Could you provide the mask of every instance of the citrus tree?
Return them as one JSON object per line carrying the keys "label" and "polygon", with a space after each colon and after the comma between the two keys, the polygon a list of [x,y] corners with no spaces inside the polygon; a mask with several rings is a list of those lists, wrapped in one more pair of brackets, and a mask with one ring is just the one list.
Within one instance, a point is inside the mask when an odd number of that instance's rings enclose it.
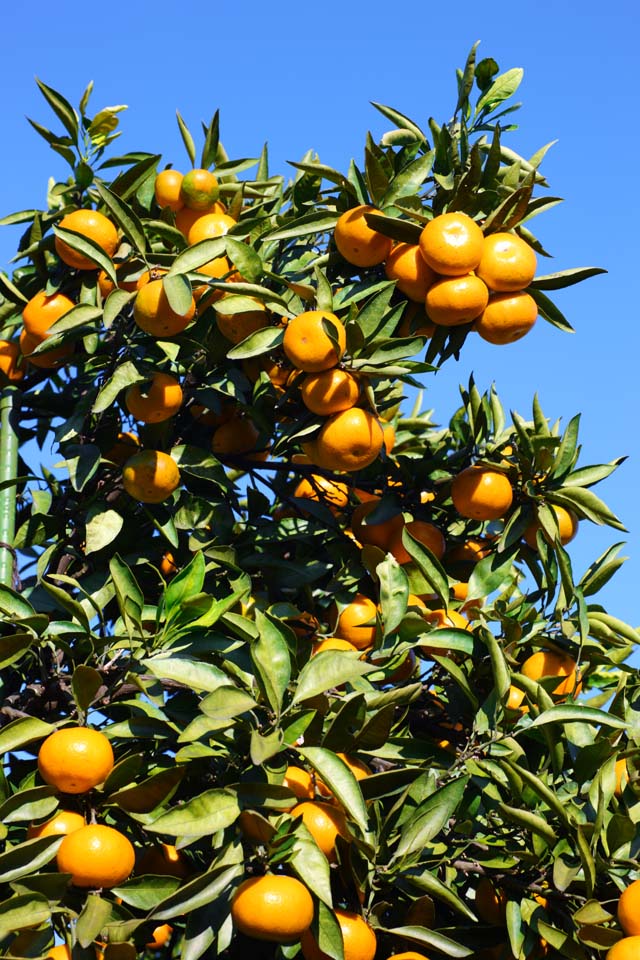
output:
{"label": "citrus tree", "polygon": [[[392,126],[378,143],[367,134],[363,162],[343,173],[306,154],[289,180],[271,171],[266,147],[257,159],[230,159],[220,142],[218,113],[195,137],[177,115],[189,162],[181,173],[153,152],[112,155],[121,106],[89,114],[90,86],[77,107],[40,82],[58,132],[29,121],[71,168],[67,181],[49,183],[46,210],[20,211],[2,222],[24,225],[12,275],[0,274],[2,410],[0,501],[1,730],[0,944],[2,955],[24,957],[245,957],[357,960],[454,957],[531,960],[546,956],[624,960],[639,956],[638,672],[626,663],[640,635],[595,599],[622,562],[619,541],[580,572],[566,547],[587,522],[625,529],[593,488],[620,465],[581,463],[577,414],[562,428],[534,399],[531,413],[506,416],[496,391],[466,385],[447,428],[436,426],[415,389],[481,337],[500,348],[535,331],[536,321],[568,328],[552,292],[602,272],[592,267],[545,273],[532,219],[556,203],[540,170],[545,150],[526,160],[504,144],[522,71],[475,59],[475,46],[458,76],[453,119],[424,129],[393,107],[374,105]],[[48,464],[33,472],[38,447]]]}

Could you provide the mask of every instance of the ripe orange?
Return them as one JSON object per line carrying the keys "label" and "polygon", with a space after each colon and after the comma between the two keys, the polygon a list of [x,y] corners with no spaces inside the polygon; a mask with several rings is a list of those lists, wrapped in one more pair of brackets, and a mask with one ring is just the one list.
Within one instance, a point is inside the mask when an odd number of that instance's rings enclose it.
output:
{"label": "ripe orange", "polygon": [[474,465],[460,472],[452,481],[451,492],[454,507],[461,516],[483,521],[501,519],[510,508],[513,498],[513,491],[510,481],[506,475],[490,468],[478,465]]}
{"label": "ripe orange", "polygon": [[617,760],[615,766],[615,776],[616,780],[615,791],[615,796],[619,798],[621,797],[629,780],[629,774],[626,760],[624,757]]}
{"label": "ripe orange", "polygon": [[150,382],[137,383],[128,388],[125,395],[125,404],[130,414],[138,420],[145,423],[156,423],[165,421],[176,414],[182,405],[183,394],[179,381],[172,375],[157,371],[152,376]]}
{"label": "ripe orange", "polygon": [[305,886],[297,879],[282,875],[267,874],[263,876],[250,878],[240,884],[233,897],[231,907],[231,917],[236,930],[250,937],[285,944],[296,942],[312,922],[314,910],[312,897]]}
{"label": "ripe orange", "polygon": [[359,407],[353,407],[333,415],[327,419],[315,439],[314,447],[317,465],[330,470],[353,472],[364,468],[372,463],[378,456],[382,448],[384,436],[379,420],[369,412]]}
{"label": "ripe orange", "polygon": [[113,768],[114,758],[112,747],[106,736],[99,731],[86,727],[64,727],[57,730],[46,739],[41,746],[38,755],[38,767],[40,774],[45,781],[61,792],[75,794],[86,792],[104,781]]}
{"label": "ripe orange", "polygon": [[462,212],[452,212],[437,216],[423,228],[419,241],[420,252],[428,265],[437,273],[447,276],[461,276],[476,269],[481,259],[484,241],[482,231],[475,221]]}
{"label": "ripe orange", "polygon": [[[332,312],[316,310],[303,312],[289,321],[285,330],[283,344],[284,351],[292,365],[296,368],[310,373],[317,373],[333,367],[340,361],[346,347],[346,333],[342,323]],[[331,325],[331,331],[335,341],[325,332],[323,321]]]}
{"label": "ripe orange", "polygon": [[216,321],[218,328],[225,338],[234,344],[238,344],[254,332],[267,326],[269,321],[269,314],[263,303],[253,298],[256,306],[249,310],[243,308],[239,309],[237,313],[229,314],[216,311]]}
{"label": "ripe orange", "polygon": [[328,416],[349,409],[355,405],[358,399],[360,390],[358,379],[349,372],[335,368],[316,373],[309,374],[302,382],[301,391],[302,400],[306,407],[314,413],[320,416]]}
{"label": "ripe orange", "polygon": [[165,293],[162,279],[156,279],[147,283],[139,290],[134,302],[133,314],[135,322],[140,329],[154,337],[161,338],[172,337],[182,332],[188,325],[195,314],[196,309],[193,295],[187,312],[183,315],[176,313],[170,305]]}
{"label": "ripe orange", "polygon": [[621,894],[618,901],[617,914],[618,921],[626,936],[640,936],[640,880],[635,880],[626,887]]}
{"label": "ripe orange", "polygon": [[456,629],[471,630],[470,622],[463,616],[453,609],[447,610],[441,608],[432,610],[428,609],[422,615],[425,620],[435,625],[437,629],[458,628]]}
{"label": "ripe orange", "polygon": [[[344,953],[344,960],[373,960],[377,947],[376,935],[371,926],[365,921],[361,915],[339,908],[334,908],[334,915],[339,924],[342,934]],[[311,931],[307,929],[301,937],[301,944],[304,960],[329,960],[328,955],[321,951]]]}
{"label": "ripe orange", "polygon": [[531,247],[515,233],[499,232],[485,237],[481,259],[476,271],[478,275],[492,291],[507,292],[521,291],[531,283],[535,274],[537,263],[536,255]]}
{"label": "ripe orange", "polygon": [[[494,548],[493,541],[488,538],[476,538],[472,537],[452,548],[447,555],[447,560],[453,563],[475,564],[491,553]],[[462,598],[458,597],[458,599],[466,599],[466,597]]]}
{"label": "ripe orange", "polygon": [[180,198],[185,206],[192,210],[201,211],[207,210],[218,199],[220,191],[218,181],[214,174],[207,169],[195,168],[184,175],[180,188]]}
{"label": "ripe orange", "polygon": [[61,292],[56,292],[48,297],[43,289],[33,296],[25,306],[22,313],[22,318],[25,331],[35,337],[43,338],[55,321],[72,309],[76,304]]}
{"label": "ripe orange", "polygon": [[[96,243],[109,258],[113,257],[118,245],[118,235],[114,223],[101,213],[90,209],[81,209],[72,212],[63,217],[58,226],[74,232]],[[87,256],[76,252],[60,238],[56,235],[54,243],[56,251],[61,260],[69,266],[82,270],[98,270],[100,266]]]}
{"label": "ripe orange", "polygon": [[179,569],[175,562],[175,559],[173,555],[170,551],[166,551],[161,558],[159,566],[160,571],[165,578],[175,575]]}
{"label": "ripe orange", "polygon": [[310,773],[303,768],[293,765],[289,765],[286,770],[282,783],[282,785],[291,791],[297,799],[313,799],[315,793],[313,779]]}
{"label": "ripe orange", "polygon": [[395,445],[396,434],[394,425],[390,422],[383,422],[381,424],[383,432],[383,443],[387,456],[390,457]]}
{"label": "ripe orange", "polygon": [[176,170],[172,169],[167,169],[158,173],[155,180],[154,191],[156,201],[161,208],[168,208],[173,211],[176,212],[184,206],[184,201],[181,199],[180,192],[183,179],[183,174]]}
{"label": "ripe orange", "polygon": [[86,820],[82,814],[72,811],[61,809],[56,812],[52,817],[43,823],[30,825],[27,832],[27,839],[34,839],[44,837],[60,835],[66,835],[86,825]]}
{"label": "ripe orange", "polygon": [[[132,292],[138,290],[152,279],[151,272],[147,270],[134,272],[126,262],[116,268],[116,276],[118,281],[117,288],[128,292]],[[99,289],[104,300],[116,287],[111,279],[102,268],[98,274],[97,280]],[[163,271],[154,270],[154,278]],[[125,268],[129,268],[129,272],[125,273]]]}
{"label": "ripe orange", "polygon": [[349,498],[349,489],[345,483],[317,474],[313,474],[309,477],[301,479],[294,492],[294,497],[311,500],[323,503],[331,509],[336,510],[346,506]]}
{"label": "ripe orange", "polygon": [[168,924],[165,923],[154,928],[152,932],[152,939],[146,945],[147,949],[157,950],[162,949],[169,941],[173,932],[173,928]]}
{"label": "ripe orange", "polygon": [[527,292],[501,293],[493,294],[482,312],[475,321],[474,328],[479,335],[488,342],[499,345],[510,343],[520,339],[527,334],[534,325],[538,314],[538,308],[536,302]]}
{"label": "ripe orange", "polygon": [[394,246],[385,263],[385,272],[389,280],[396,280],[396,288],[404,293],[409,299],[418,303],[424,303],[428,289],[437,279],[436,273],[429,267],[421,253],[418,244],[399,243]]}
{"label": "ripe orange", "polygon": [[21,351],[18,342],[6,340],[0,340],[0,373],[10,382],[18,382],[22,380],[24,376],[24,366],[19,366],[18,362],[21,355]]}
{"label": "ripe orange", "polygon": [[[555,515],[558,526],[558,532],[561,544],[565,545],[571,541],[576,535],[578,528],[578,517],[572,512],[559,505],[551,504],[551,508]],[[540,523],[535,519],[524,529],[523,538],[532,549],[537,549],[536,538],[537,532],[540,528]]]}
{"label": "ripe orange", "polygon": [[362,593],[357,593],[352,601],[344,607],[339,614],[334,632],[336,637],[348,641],[361,651],[373,645],[376,635],[376,618],[378,610],[376,604]]}
{"label": "ripe orange", "polygon": [[334,240],[339,251],[346,261],[361,268],[376,266],[386,260],[391,250],[392,244],[392,239],[368,226],[365,216],[370,213],[381,213],[371,205],[361,205],[344,212],[339,218],[334,229]]}
{"label": "ripe orange", "polygon": [[396,542],[401,537],[401,533],[405,523],[403,515],[399,512],[388,518],[378,523],[366,523],[368,517],[377,508],[380,501],[379,496],[357,505],[353,511],[351,523],[354,535],[361,543],[376,546],[386,552],[391,549],[391,544]]}
{"label": "ripe orange", "polygon": [[349,836],[345,815],[339,808],[331,804],[319,801],[304,801],[293,808],[290,814],[294,817],[302,816],[303,822],[313,837],[318,846],[330,862],[334,861],[336,857],[336,843],[338,835],[347,840]]}
{"label": "ripe orange", "polygon": [[136,874],[152,874],[176,877],[182,879],[187,877],[190,872],[189,867],[181,851],[171,844],[162,843],[152,847],[144,853],[139,862],[136,869]]}
{"label": "ripe orange", "polygon": [[121,466],[136,452],[141,449],[141,443],[137,435],[131,432],[119,432],[114,444],[104,455],[106,460]]}
{"label": "ripe orange", "polygon": [[213,213],[218,214],[225,213],[226,209],[220,201],[215,201],[206,211],[199,211],[191,209],[185,206],[176,212],[175,217],[175,223],[176,227],[188,241],[189,232],[193,225],[203,216]]}
{"label": "ripe orange", "polygon": [[220,459],[227,457],[244,457],[248,459],[264,461],[267,457],[269,452],[265,449],[257,449],[259,438],[259,432],[253,421],[245,417],[234,416],[218,427],[212,437],[211,446],[213,453]]}
{"label": "ripe orange", "polygon": [[[195,219],[187,234],[187,241],[190,246],[207,239],[214,239],[226,235],[231,228],[235,226],[237,222],[234,218],[223,212],[219,211],[208,212],[203,213]],[[200,267],[199,272],[207,272],[204,267]]]}
{"label": "ripe orange", "polygon": [[327,637],[314,642],[311,654],[315,655],[321,652],[329,650],[337,650],[349,652],[358,649],[354,644],[347,640],[336,637]]}
{"label": "ripe orange", "polygon": [[445,277],[432,284],[427,292],[425,301],[427,314],[434,323],[444,326],[455,326],[471,322],[481,315],[489,301],[489,291],[483,281],[473,274],[468,274],[463,276]]}
{"label": "ripe orange", "polygon": [[568,654],[547,650],[539,650],[526,659],[520,668],[520,672],[525,676],[534,680],[552,676],[562,678],[557,686],[553,688],[552,695],[556,697],[572,695],[578,695],[581,689],[581,685],[577,669],[576,661]]}
{"label": "ripe orange", "polygon": [[124,488],[129,495],[143,503],[160,503],[169,498],[180,482],[180,472],[174,459],[169,455],[161,451],[149,450],[142,450],[131,457],[124,465],[122,475]]}
{"label": "ripe orange", "polygon": [[73,345],[64,345],[40,355],[33,356],[33,351],[43,342],[48,338],[48,334],[34,335],[29,333],[23,327],[19,337],[19,345],[21,353],[28,361],[28,363],[39,368],[48,369],[58,368],[65,360],[71,357],[74,351]]}
{"label": "ripe orange", "polygon": [[72,956],[69,947],[65,944],[60,944],[49,948],[46,957],[52,960],[72,960]]}
{"label": "ripe orange", "polygon": [[507,896],[503,890],[495,887],[492,881],[488,877],[484,876],[480,878],[476,889],[475,904],[477,913],[480,919],[489,924],[500,926],[506,924],[506,914]]}
{"label": "ripe orange", "polygon": [[[433,524],[420,520],[412,520],[405,525],[405,529],[416,539],[428,549],[440,560],[444,556],[446,545],[442,532]],[[400,530],[395,535],[388,548],[397,561],[402,565],[409,563],[412,559],[402,542],[402,531]]]}
{"label": "ripe orange", "polygon": [[128,838],[114,828],[98,824],[89,824],[65,836],[57,852],[57,864],[59,872],[71,874],[71,881],[76,887],[113,887],[127,879],[133,870],[135,862],[135,851]]}
{"label": "ripe orange", "polygon": [[413,951],[406,951],[399,954],[392,954],[389,958],[389,960],[427,960],[426,956]]}
{"label": "ripe orange", "polygon": [[606,960],[636,960],[640,955],[640,936],[636,935],[625,937],[616,942],[609,950],[606,956]]}

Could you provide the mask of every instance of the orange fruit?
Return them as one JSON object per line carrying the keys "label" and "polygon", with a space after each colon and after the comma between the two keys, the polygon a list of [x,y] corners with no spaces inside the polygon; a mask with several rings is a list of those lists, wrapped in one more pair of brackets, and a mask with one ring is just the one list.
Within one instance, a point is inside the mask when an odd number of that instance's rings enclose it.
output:
{"label": "orange fruit", "polygon": [[493,541],[488,538],[481,538],[470,538],[464,542],[455,546],[448,552],[447,559],[453,563],[475,564],[491,553],[494,548]]}
{"label": "orange fruit", "polygon": [[24,329],[29,335],[43,339],[51,326],[61,317],[71,310],[76,304],[61,292],[56,292],[48,297],[44,291],[40,291],[28,301],[22,312],[22,317]]}
{"label": "orange fruit", "polygon": [[381,424],[383,432],[383,443],[387,456],[390,456],[395,445],[396,434],[394,425],[390,422],[382,422]]}
{"label": "orange fruit", "polygon": [[[562,545],[569,543],[576,535],[578,528],[578,517],[572,512],[559,505],[551,504],[551,508],[555,515],[558,527],[558,534]],[[536,535],[541,526],[537,519],[527,526],[523,534],[523,538],[532,549],[537,549]]]}
{"label": "orange fruit", "polygon": [[131,432],[119,432],[115,442],[111,448],[105,453],[105,459],[122,467],[126,460],[141,448],[141,443],[137,435]]}
{"label": "orange fruit", "polygon": [[365,218],[366,214],[373,213],[380,214],[381,211],[370,205],[361,205],[344,212],[339,218],[334,229],[334,240],[339,252],[347,262],[362,268],[376,266],[386,260],[391,250],[392,242],[390,238],[368,226]]}
{"label": "orange fruit", "polygon": [[501,292],[513,292],[520,291],[529,286],[535,275],[537,264],[536,254],[530,246],[516,234],[500,232],[485,237],[480,262],[476,270],[477,275],[484,281],[490,290]]}
{"label": "orange fruit", "polygon": [[297,879],[282,875],[267,874],[259,877],[253,877],[242,882],[234,893],[231,905],[231,916],[235,929],[250,937],[285,944],[296,942],[312,922],[314,910],[312,897],[306,887]]}
{"label": "orange fruit", "polygon": [[48,334],[36,335],[30,334],[23,328],[19,337],[19,343],[20,351],[30,364],[39,368],[48,369],[58,368],[65,360],[71,357],[74,351],[73,345],[64,345],[49,351],[40,355],[33,356],[33,351],[43,342],[48,338]]}
{"label": "orange fruit", "polygon": [[291,815],[295,817],[301,816],[304,823],[316,842],[318,846],[331,863],[336,859],[336,842],[338,836],[349,839],[345,815],[339,808],[331,804],[319,801],[304,801],[292,808]]}
{"label": "orange fruit", "polygon": [[314,788],[313,779],[310,773],[303,768],[298,767],[294,765],[289,765],[286,770],[282,783],[282,785],[288,789],[299,799],[313,799],[315,793]]}
{"label": "orange fruit", "polygon": [[617,911],[617,919],[626,936],[640,936],[640,880],[635,880],[624,889],[619,897]]}
{"label": "orange fruit", "polygon": [[386,552],[391,548],[391,544],[401,538],[401,533],[405,523],[403,515],[399,512],[388,518],[378,523],[366,523],[368,517],[377,508],[380,501],[379,497],[374,498],[356,506],[353,512],[351,521],[353,533],[361,543],[376,546]]}
{"label": "orange fruit", "polygon": [[[123,263],[116,268],[117,288],[128,292],[132,292],[139,289],[152,279],[151,274],[148,270],[137,272],[135,276],[133,270],[125,274],[125,269],[129,264]],[[99,289],[104,300],[116,287],[116,286],[107,274],[105,270],[101,269],[98,274],[97,280]],[[160,271],[153,271],[156,274]]]}
{"label": "orange fruit", "polygon": [[360,390],[357,378],[347,371],[336,368],[332,368],[318,373],[309,374],[303,381],[301,387],[301,396],[304,404],[310,411],[320,416],[328,416],[349,409],[355,405],[358,399]]}
{"label": "orange fruit", "polygon": [[76,887],[113,887],[127,879],[133,870],[135,862],[135,851],[129,840],[116,829],[101,824],[89,824],[65,836],[57,852],[57,864],[59,872],[71,874],[71,881]]}
{"label": "orange fruit", "polygon": [[615,774],[616,782],[615,791],[615,796],[619,798],[621,797],[629,780],[628,768],[626,760],[624,757],[617,760],[615,766]]}
{"label": "orange fruit", "polygon": [[216,201],[206,211],[199,211],[191,209],[185,206],[176,212],[175,217],[175,223],[176,227],[183,235],[188,240],[189,231],[196,222],[202,217],[211,213],[220,214],[226,212],[224,205],[220,202]]}
{"label": "orange fruit", "polygon": [[174,459],[168,454],[161,451],[149,450],[142,450],[127,460],[123,468],[122,475],[124,488],[129,495],[143,503],[160,503],[169,498],[180,482],[180,472]]}
{"label": "orange fruit", "polygon": [[[223,212],[219,211],[208,212],[203,213],[196,219],[188,230],[187,239],[189,245],[192,246],[199,242],[209,239],[214,239],[226,235],[231,228],[235,226],[237,222],[234,218]],[[201,272],[206,272],[203,266],[197,269]]]}
{"label": "orange fruit", "polygon": [[205,211],[218,199],[220,191],[218,181],[214,174],[207,169],[195,168],[185,174],[180,185],[180,199],[185,206],[192,210]]}
{"label": "orange fruit", "polygon": [[27,839],[34,839],[44,837],[60,835],[66,835],[86,825],[86,820],[82,814],[72,811],[61,809],[56,812],[53,816],[45,822],[40,824],[31,824],[28,829],[27,834]]}
{"label": "orange fruit", "polygon": [[449,327],[469,323],[481,315],[489,301],[489,291],[483,281],[473,274],[463,276],[445,277],[432,284],[426,295],[426,311],[430,319],[436,324]]}
{"label": "orange fruit", "polygon": [[377,458],[382,448],[384,436],[379,420],[369,412],[359,407],[353,407],[328,418],[315,438],[314,447],[318,465],[330,470],[351,472],[363,469]]}
{"label": "orange fruit", "polygon": [[447,276],[460,276],[476,269],[481,259],[484,242],[484,237],[478,224],[467,215],[461,212],[452,212],[437,216],[424,226],[419,239],[420,252],[428,265],[437,273]]}
{"label": "orange fruit", "polygon": [[500,926],[506,924],[506,913],[507,897],[503,890],[495,887],[492,881],[484,875],[479,881],[476,890],[475,903],[476,911],[480,919],[489,924]]}
{"label": "orange fruit", "polygon": [[[416,539],[428,549],[440,560],[444,556],[446,545],[442,532],[433,524],[420,520],[413,520],[405,524],[405,529]],[[401,565],[409,563],[413,560],[402,543],[402,533],[400,529],[392,540],[388,549]]]}
{"label": "orange fruit", "polygon": [[211,448],[214,454],[220,459],[227,457],[243,457],[253,460],[265,460],[269,454],[266,449],[257,449],[259,438],[259,432],[252,420],[244,417],[234,416],[217,428],[212,437]]}
{"label": "orange fruit", "polygon": [[182,879],[187,877],[190,872],[189,867],[181,851],[171,844],[162,843],[152,847],[143,854],[136,869],[136,874],[152,874],[176,877]]}
{"label": "orange fruit", "polygon": [[276,388],[285,386],[291,373],[291,368],[279,361],[263,355],[262,356],[246,358],[241,361],[243,371],[250,381],[255,382],[259,379],[262,372],[265,372],[272,383]]}
{"label": "orange fruit", "polygon": [[154,928],[152,932],[152,939],[146,945],[147,949],[158,950],[166,946],[172,935],[173,929],[170,925],[165,923]]}
{"label": "orange fruit", "polygon": [[154,186],[154,193],[157,204],[162,208],[168,208],[176,213],[185,205],[180,195],[181,187],[183,180],[183,174],[176,170],[172,169],[165,169],[157,174]]}
{"label": "orange fruit", "polygon": [[179,569],[175,562],[175,559],[173,555],[170,551],[166,551],[161,558],[159,566],[160,571],[165,578],[175,575]]}
{"label": "orange fruit", "polygon": [[451,493],[454,507],[461,516],[482,521],[494,520],[504,517],[512,504],[513,490],[510,481],[506,475],[490,468],[478,465],[474,465],[462,471],[452,480]]}
{"label": "orange fruit", "polygon": [[218,328],[225,338],[234,344],[238,344],[258,330],[267,326],[269,321],[269,314],[264,304],[252,298],[255,303],[255,307],[249,310],[242,308],[236,313],[230,314],[216,311],[216,321]]}
{"label": "orange fruit", "polygon": [[349,652],[359,649],[354,644],[347,640],[336,637],[329,637],[318,640],[313,644],[312,655],[315,655],[324,651],[331,650],[337,650]]}
{"label": "orange fruit", "polygon": [[487,304],[475,321],[474,328],[483,339],[494,344],[501,345],[518,340],[525,336],[534,325],[538,314],[538,308],[536,302],[530,294],[524,292],[493,294],[489,299]]}
{"label": "orange fruit", "polygon": [[577,671],[576,661],[568,654],[547,650],[539,650],[526,659],[520,668],[520,672],[525,676],[534,680],[552,676],[562,678],[557,686],[553,688],[552,694],[557,697],[570,695],[577,695],[581,689],[581,685]]}
{"label": "orange fruit", "polygon": [[427,960],[424,954],[420,954],[414,951],[406,951],[399,954],[392,954],[388,960]]}
{"label": "orange fruit", "polygon": [[103,782],[111,771],[114,764],[113,750],[107,737],[99,731],[86,727],[62,727],[46,738],[38,752],[38,768],[43,780],[61,792],[75,794],[84,793]]}
{"label": "orange fruit", "polygon": [[[90,209],[81,209],[71,212],[63,217],[58,226],[79,234],[97,244],[109,258],[113,257],[118,245],[118,235],[114,223],[101,213]],[[54,242],[56,251],[61,260],[69,266],[82,270],[99,270],[99,265],[85,255],[78,253],[56,235]]]}
{"label": "orange fruit", "polygon": [[636,960],[640,955],[640,936],[635,935],[625,937],[617,941],[609,950],[606,956],[606,960]]}
{"label": "orange fruit", "polygon": [[52,960],[72,960],[72,956],[69,947],[65,944],[60,944],[49,948],[47,952],[46,957]]}
{"label": "orange fruit", "polygon": [[345,483],[317,474],[312,474],[307,478],[303,478],[296,487],[293,495],[297,498],[307,499],[323,503],[331,509],[336,510],[346,506],[349,498],[349,489]]}
{"label": "orange fruit", "polygon": [[18,382],[22,380],[24,376],[24,366],[19,366],[18,362],[22,352],[17,341],[0,340],[0,373],[10,382]]}
{"label": "orange fruit", "polygon": [[147,283],[139,290],[134,302],[133,312],[135,322],[140,329],[154,337],[161,338],[172,337],[182,332],[188,325],[195,314],[196,309],[193,295],[187,312],[183,315],[176,313],[170,305],[165,292],[162,279],[156,279]]}
{"label": "orange fruit", "polygon": [[376,619],[378,611],[376,604],[362,593],[357,593],[352,601],[344,607],[338,616],[334,633],[337,638],[349,641],[355,647],[360,650],[364,650],[372,645],[376,636]]}
{"label": "orange fruit", "polygon": [[465,630],[470,630],[471,626],[469,621],[455,610],[447,610],[439,608],[432,610],[427,609],[423,616],[426,621],[435,625],[437,629],[455,628]]}
{"label": "orange fruit", "polygon": [[397,281],[396,287],[414,302],[423,303],[429,288],[437,279],[436,273],[429,267],[421,253],[418,244],[398,243],[393,248],[385,262],[385,272],[388,279]]}
{"label": "orange fruit", "polygon": [[516,711],[520,713],[524,713],[528,712],[528,706],[522,704],[525,696],[525,692],[512,684],[509,689],[509,692],[505,706],[507,711]]}
{"label": "orange fruit", "polygon": [[[342,323],[332,312],[316,310],[303,312],[289,321],[284,332],[283,349],[290,362],[295,368],[311,373],[317,373],[333,367],[340,361],[346,347],[346,333]],[[331,325],[333,340],[325,331],[324,326],[325,322]]]}
{"label": "orange fruit", "polygon": [[[341,930],[343,942],[344,960],[373,960],[377,947],[376,935],[371,926],[358,914],[336,907],[333,912]],[[301,938],[301,944],[304,960],[329,960],[328,955],[321,951],[311,931],[307,928]]]}
{"label": "orange fruit", "polygon": [[137,383],[128,388],[125,395],[125,404],[130,414],[138,420],[144,423],[156,423],[165,421],[176,414],[182,405],[183,394],[180,384],[176,378],[169,374],[157,371],[152,376],[150,382]]}

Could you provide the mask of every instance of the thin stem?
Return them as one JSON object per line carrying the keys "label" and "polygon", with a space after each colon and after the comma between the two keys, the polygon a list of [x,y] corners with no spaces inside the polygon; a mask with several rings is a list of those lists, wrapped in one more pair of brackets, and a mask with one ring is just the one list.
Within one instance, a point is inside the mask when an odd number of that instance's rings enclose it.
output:
{"label": "thin stem", "polygon": [[17,491],[15,484],[2,486],[17,476],[19,440],[15,427],[19,405],[19,392],[14,385],[6,385],[0,393],[0,584],[11,587],[17,574],[15,555],[12,546],[15,534],[16,505]]}

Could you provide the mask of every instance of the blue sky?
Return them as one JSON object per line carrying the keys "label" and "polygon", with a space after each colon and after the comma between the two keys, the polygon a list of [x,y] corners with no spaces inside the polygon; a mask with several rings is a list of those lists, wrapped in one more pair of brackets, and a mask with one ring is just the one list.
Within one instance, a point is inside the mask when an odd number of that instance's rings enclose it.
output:
{"label": "blue sky", "polygon": [[[57,128],[34,82],[35,75],[77,104],[87,82],[94,79],[93,108],[128,103],[117,148],[158,152],[180,169],[189,168],[174,117],[178,108],[194,131],[220,107],[222,139],[232,158],[256,156],[268,140],[273,171],[286,172],[286,160],[296,160],[313,148],[323,162],[344,170],[352,156],[360,162],[367,128],[377,137],[389,126],[368,101],[390,104],[424,125],[432,114],[440,122],[449,118],[455,96],[455,68],[462,65],[473,42],[480,39],[479,57],[492,56],[503,70],[519,65],[526,71],[518,99],[525,105],[515,116],[521,128],[506,142],[526,157],[551,140],[559,140],[542,165],[553,194],[567,201],[535,221],[536,232],[555,259],[539,266],[539,273],[594,264],[610,271],[558,295],[557,302],[577,331],[566,336],[540,320],[528,338],[506,348],[470,339],[461,359],[428,380],[427,404],[445,421],[458,405],[458,383],[466,383],[472,369],[481,390],[495,383],[505,406],[528,416],[535,390],[548,417],[567,420],[582,410],[582,463],[603,462],[627,454],[629,461],[598,490],[627,526],[629,562],[602,596],[612,612],[638,625],[634,593],[640,572],[640,441],[633,421],[637,406],[637,298],[631,297],[629,277],[637,278],[640,206],[634,173],[639,151],[636,93],[637,35],[640,18],[633,3],[553,3],[543,0],[534,5],[427,4],[412,0],[400,4],[352,2],[245,4],[185,2],[168,6],[139,2],[118,6],[63,1],[55,7],[37,0],[25,12],[15,3],[3,12],[4,47],[0,65],[0,83],[4,94],[3,149],[0,155],[0,214],[43,204],[48,176],[65,176],[64,166],[25,121],[25,115]],[[571,549],[577,572],[618,537],[617,533],[584,523]],[[17,228],[0,229],[0,268],[6,269],[19,235]]]}

